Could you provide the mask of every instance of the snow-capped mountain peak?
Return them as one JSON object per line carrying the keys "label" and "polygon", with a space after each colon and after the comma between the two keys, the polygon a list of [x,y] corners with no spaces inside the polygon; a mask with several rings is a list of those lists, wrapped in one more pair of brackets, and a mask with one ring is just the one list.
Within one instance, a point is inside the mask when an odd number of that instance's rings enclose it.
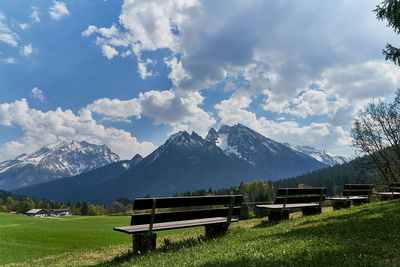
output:
{"label": "snow-capped mountain peak", "polygon": [[344,156],[338,155],[336,155],[329,153],[325,150],[320,150],[310,146],[298,146],[287,143],[283,143],[285,145],[296,151],[306,154],[314,158],[319,161],[331,166],[338,164],[341,164],[346,163],[350,161],[350,159]]}
{"label": "snow-capped mountain peak", "polygon": [[16,159],[7,161],[0,163],[0,188],[11,188],[24,186],[59,178],[77,175],[103,166],[110,163],[116,162],[120,160],[119,156],[111,151],[107,146],[103,145],[98,146],[84,141],[62,141],[57,143],[47,145],[28,155],[24,154],[20,155]]}

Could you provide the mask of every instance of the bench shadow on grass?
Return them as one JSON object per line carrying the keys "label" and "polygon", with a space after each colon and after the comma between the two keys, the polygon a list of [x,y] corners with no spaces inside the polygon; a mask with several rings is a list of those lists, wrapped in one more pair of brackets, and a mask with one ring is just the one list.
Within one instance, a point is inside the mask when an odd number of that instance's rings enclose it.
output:
{"label": "bench shadow on grass", "polygon": [[[154,250],[150,250],[145,252],[134,253],[130,251],[117,256],[111,260],[107,261],[94,265],[89,266],[114,266],[123,264],[128,263],[132,260],[139,258],[149,253],[155,253],[168,252],[177,251],[186,248],[193,247],[202,243],[212,241],[214,238],[207,237],[203,235],[196,238],[189,238],[182,240],[176,241],[172,241],[166,237],[160,247]],[[218,238],[218,236],[215,237]]]}

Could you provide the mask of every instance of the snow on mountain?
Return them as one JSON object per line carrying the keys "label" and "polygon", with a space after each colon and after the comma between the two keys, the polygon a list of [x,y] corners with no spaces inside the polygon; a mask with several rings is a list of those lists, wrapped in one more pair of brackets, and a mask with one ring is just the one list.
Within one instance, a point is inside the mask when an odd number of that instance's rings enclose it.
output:
{"label": "snow on mountain", "polygon": [[319,161],[331,166],[338,164],[341,164],[346,163],[350,161],[350,159],[344,156],[338,155],[336,155],[329,153],[325,150],[320,150],[310,146],[298,146],[287,143],[283,143],[292,149],[308,155],[314,158]]}
{"label": "snow on mountain", "polygon": [[300,174],[312,170],[319,168],[326,167],[326,165],[316,160],[308,155],[292,149],[289,147],[266,137],[251,129],[241,124],[232,126],[222,125],[218,131],[212,128],[206,138],[206,140],[218,146],[226,155],[244,160],[251,164],[256,169],[256,174],[262,177],[270,179],[282,178]]}
{"label": "snow on mountain", "polygon": [[232,155],[244,159],[250,163],[254,164],[252,158],[257,158],[256,154],[261,153],[265,153],[271,156],[278,156],[283,153],[293,152],[302,157],[308,157],[305,155],[296,151],[292,151],[280,143],[270,139],[243,125],[239,124],[232,126],[225,125],[221,126],[217,133],[213,127],[205,139],[213,143],[224,151],[228,155]]}
{"label": "snow on mountain", "polygon": [[34,184],[52,180],[64,177],[73,176],[98,168],[110,163],[115,162],[120,160],[118,155],[114,153],[105,145],[100,146],[88,143],[84,141],[79,142],[75,141],[66,142],[66,141],[48,145],[28,155],[23,154],[14,159],[0,163],[0,189],[10,189]]}

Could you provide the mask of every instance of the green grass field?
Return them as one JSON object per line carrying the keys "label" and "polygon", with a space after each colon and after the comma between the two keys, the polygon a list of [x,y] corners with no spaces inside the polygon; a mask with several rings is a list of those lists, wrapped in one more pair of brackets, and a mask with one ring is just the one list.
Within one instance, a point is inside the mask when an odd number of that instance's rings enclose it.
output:
{"label": "green grass field", "polygon": [[[125,225],[128,217],[71,217],[59,222],[46,222],[47,219],[35,219],[2,214],[0,218],[2,225],[7,220],[9,226],[13,223],[21,225],[0,228],[1,245],[0,256],[3,263],[8,263],[41,257],[46,257],[21,263],[22,266],[86,266],[90,265],[101,266],[250,266],[400,266],[400,200],[379,202],[343,210],[323,212],[321,215],[301,217],[277,223],[270,223],[264,218],[233,223],[227,235],[213,239],[206,239],[202,236],[204,232],[203,228],[191,228],[179,231],[158,233],[158,244],[157,250],[137,255],[131,253],[130,237],[121,233],[114,233],[111,229],[114,225]],[[17,256],[24,253],[28,255]],[[168,238],[167,242],[162,240]],[[128,244],[123,246],[117,244]]]}
{"label": "green grass field", "polygon": [[[55,255],[67,252],[73,252],[124,244],[131,244],[133,238],[129,235],[111,230],[116,226],[120,226],[129,225],[130,217],[126,216],[69,216],[54,218],[35,218],[22,215],[0,213],[0,264],[22,262],[51,255]],[[164,231],[159,234],[159,236],[168,235],[177,231]]]}

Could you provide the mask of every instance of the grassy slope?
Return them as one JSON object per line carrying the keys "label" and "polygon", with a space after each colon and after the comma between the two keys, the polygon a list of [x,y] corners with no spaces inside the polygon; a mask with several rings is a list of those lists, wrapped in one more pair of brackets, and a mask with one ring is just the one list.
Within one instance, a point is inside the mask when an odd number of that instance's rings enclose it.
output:
{"label": "grassy slope", "polygon": [[263,219],[245,221],[233,224],[228,235],[212,240],[201,238],[202,229],[196,229],[168,236],[173,242],[169,244],[160,246],[156,251],[138,255],[134,255],[128,252],[129,246],[117,246],[93,250],[89,250],[78,253],[67,253],[60,256],[53,256],[23,264],[62,266],[66,265],[133,266],[249,266],[287,266],[291,265],[310,266],[365,266],[400,265],[400,200],[385,202],[378,202],[345,210],[326,212],[318,216],[301,217],[276,224],[269,223]]}
{"label": "grassy slope", "polygon": [[[337,266],[350,265],[367,265],[380,266],[384,264],[393,265],[400,265],[400,231],[400,200],[390,202],[379,202],[361,207],[338,211],[328,212],[318,216],[303,217],[273,225],[261,222],[251,228],[235,228],[228,235],[212,241],[194,242],[189,246],[176,250],[167,250],[162,253],[156,251],[139,257],[132,257],[129,261],[129,265],[136,266],[173,266],[186,264],[192,266],[241,266],[306,265],[321,266],[332,265]],[[113,262],[108,262],[103,265],[108,265]],[[121,264],[115,259],[115,263]]]}
{"label": "grassy slope", "polygon": [[[126,244],[131,244],[131,236],[111,230],[114,226],[120,226],[129,225],[130,217],[122,216],[71,216],[56,218],[35,218],[14,214],[0,213],[0,264],[20,262],[52,255],[61,254],[67,252],[74,252],[97,248]],[[161,236],[171,233],[167,231],[160,234]]]}

